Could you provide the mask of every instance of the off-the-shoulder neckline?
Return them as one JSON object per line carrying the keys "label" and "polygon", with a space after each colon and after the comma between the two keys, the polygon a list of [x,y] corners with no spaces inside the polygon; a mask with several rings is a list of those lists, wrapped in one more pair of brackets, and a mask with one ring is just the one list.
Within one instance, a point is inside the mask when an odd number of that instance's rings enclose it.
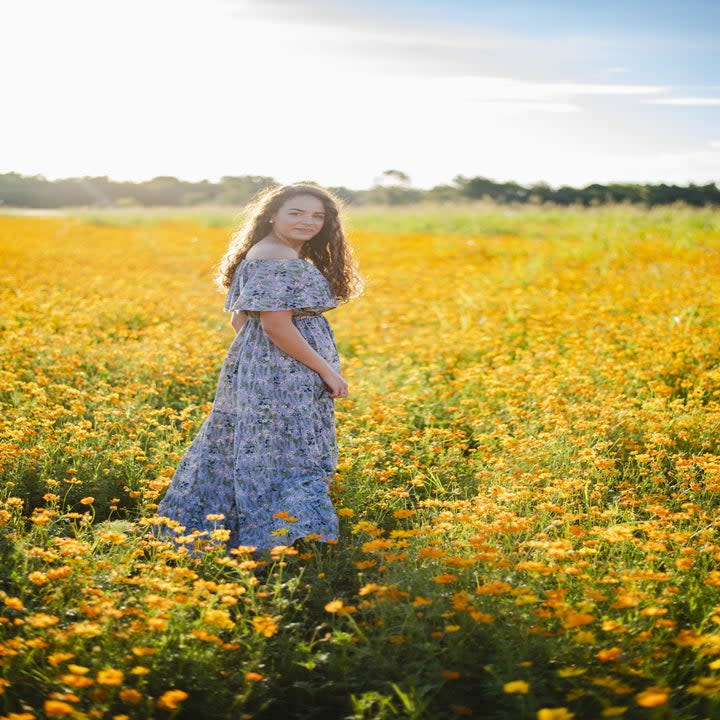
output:
{"label": "off-the-shoulder neckline", "polygon": [[324,276],[324,273],[313,263],[303,258],[245,258],[238,264],[238,268],[246,263],[265,262],[294,263],[299,262],[315,270]]}
{"label": "off-the-shoulder neckline", "polygon": [[240,262],[244,262],[265,261],[301,261],[309,265],[313,264],[303,258],[297,258],[245,258]]}

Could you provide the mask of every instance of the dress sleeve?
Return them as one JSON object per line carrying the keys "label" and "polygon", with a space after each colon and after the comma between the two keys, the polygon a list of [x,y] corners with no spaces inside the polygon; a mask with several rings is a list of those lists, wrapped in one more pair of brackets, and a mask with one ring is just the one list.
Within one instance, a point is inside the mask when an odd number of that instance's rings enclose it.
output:
{"label": "dress sleeve", "polygon": [[319,269],[304,259],[276,258],[245,260],[237,267],[224,306],[225,311],[236,311],[307,310],[320,312],[337,307],[338,303],[330,288],[328,281]]}

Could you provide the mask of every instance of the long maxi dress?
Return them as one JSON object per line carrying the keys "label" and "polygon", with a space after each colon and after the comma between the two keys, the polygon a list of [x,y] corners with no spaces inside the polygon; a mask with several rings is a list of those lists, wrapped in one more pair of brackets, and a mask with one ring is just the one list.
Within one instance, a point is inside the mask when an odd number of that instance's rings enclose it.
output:
{"label": "long maxi dress", "polygon": [[[206,531],[205,540],[219,527],[230,531],[227,551],[239,545],[254,546],[259,552],[277,545],[289,545],[308,534],[322,541],[337,541],[338,518],[329,493],[329,482],[335,473],[338,457],[333,397],[319,374],[279,348],[264,332],[258,312],[269,310],[293,310],[292,322],[304,338],[337,372],[341,372],[334,334],[324,312],[339,305],[325,276],[314,264],[302,258],[268,259],[244,259],[237,265],[225,302],[224,311],[244,311],[248,316],[240,332],[235,336],[221,370],[212,409],[179,463],[156,513],[181,524],[185,536],[195,530]],[[207,515],[224,514],[224,521],[208,520]],[[167,535],[168,528],[162,527],[161,534]]]}

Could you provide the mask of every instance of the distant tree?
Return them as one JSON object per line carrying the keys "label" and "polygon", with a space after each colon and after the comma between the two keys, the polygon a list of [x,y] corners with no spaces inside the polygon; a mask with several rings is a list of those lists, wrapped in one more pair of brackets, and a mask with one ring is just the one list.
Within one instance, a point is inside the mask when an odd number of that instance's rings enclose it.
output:
{"label": "distant tree", "polygon": [[435,186],[425,193],[425,199],[435,202],[439,202],[441,203],[454,201],[459,199],[458,188],[445,184],[441,185]]}
{"label": "distant tree", "polygon": [[408,188],[411,186],[411,179],[407,174],[399,170],[394,169],[384,170],[380,177],[375,179],[375,185],[379,185],[383,186],[390,185],[397,185]]}
{"label": "distant tree", "polygon": [[[696,207],[720,206],[720,189],[716,183],[701,185],[691,183],[686,187],[664,184],[611,183],[606,185],[594,183],[582,188],[564,186],[554,189],[542,181],[526,187],[512,181],[502,183],[483,177],[454,176],[453,185],[439,185],[427,191],[411,188],[409,176],[398,170],[387,170],[369,190],[353,190],[343,187],[330,188],[343,202],[357,204],[399,205],[429,200],[442,202],[455,200],[488,198],[499,203],[522,203],[596,206],[611,203],[636,203],[649,207],[680,202]],[[262,189],[278,183],[269,176],[224,176],[218,184],[207,180],[189,182],[170,176],[161,176],[139,183],[113,181],[106,176],[57,179],[51,182],[41,175],[25,176],[13,172],[0,175],[0,205],[23,208],[48,208],[90,206],[189,206],[208,203],[241,207]]]}
{"label": "distant tree", "polygon": [[332,186],[327,189],[340,199],[345,204],[349,205],[357,202],[357,192],[349,189],[343,186]]}
{"label": "distant tree", "polygon": [[220,181],[221,189],[217,197],[217,203],[224,205],[230,205],[239,206],[244,205],[250,201],[257,193],[266,188],[278,184],[274,178],[266,176],[223,176]]}

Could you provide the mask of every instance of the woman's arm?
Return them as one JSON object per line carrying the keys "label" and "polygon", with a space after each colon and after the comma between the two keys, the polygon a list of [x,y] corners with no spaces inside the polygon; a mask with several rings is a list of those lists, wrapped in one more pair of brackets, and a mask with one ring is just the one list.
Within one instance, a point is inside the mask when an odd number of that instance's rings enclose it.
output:
{"label": "woman's arm", "polygon": [[241,311],[233,311],[231,317],[231,325],[235,330],[237,335],[239,333],[247,319],[247,315]]}
{"label": "woman's arm", "polygon": [[270,339],[282,350],[318,373],[321,377],[329,371],[334,373],[333,369],[325,359],[311,347],[292,322],[292,310],[277,310],[260,312],[260,319],[263,329]]}

